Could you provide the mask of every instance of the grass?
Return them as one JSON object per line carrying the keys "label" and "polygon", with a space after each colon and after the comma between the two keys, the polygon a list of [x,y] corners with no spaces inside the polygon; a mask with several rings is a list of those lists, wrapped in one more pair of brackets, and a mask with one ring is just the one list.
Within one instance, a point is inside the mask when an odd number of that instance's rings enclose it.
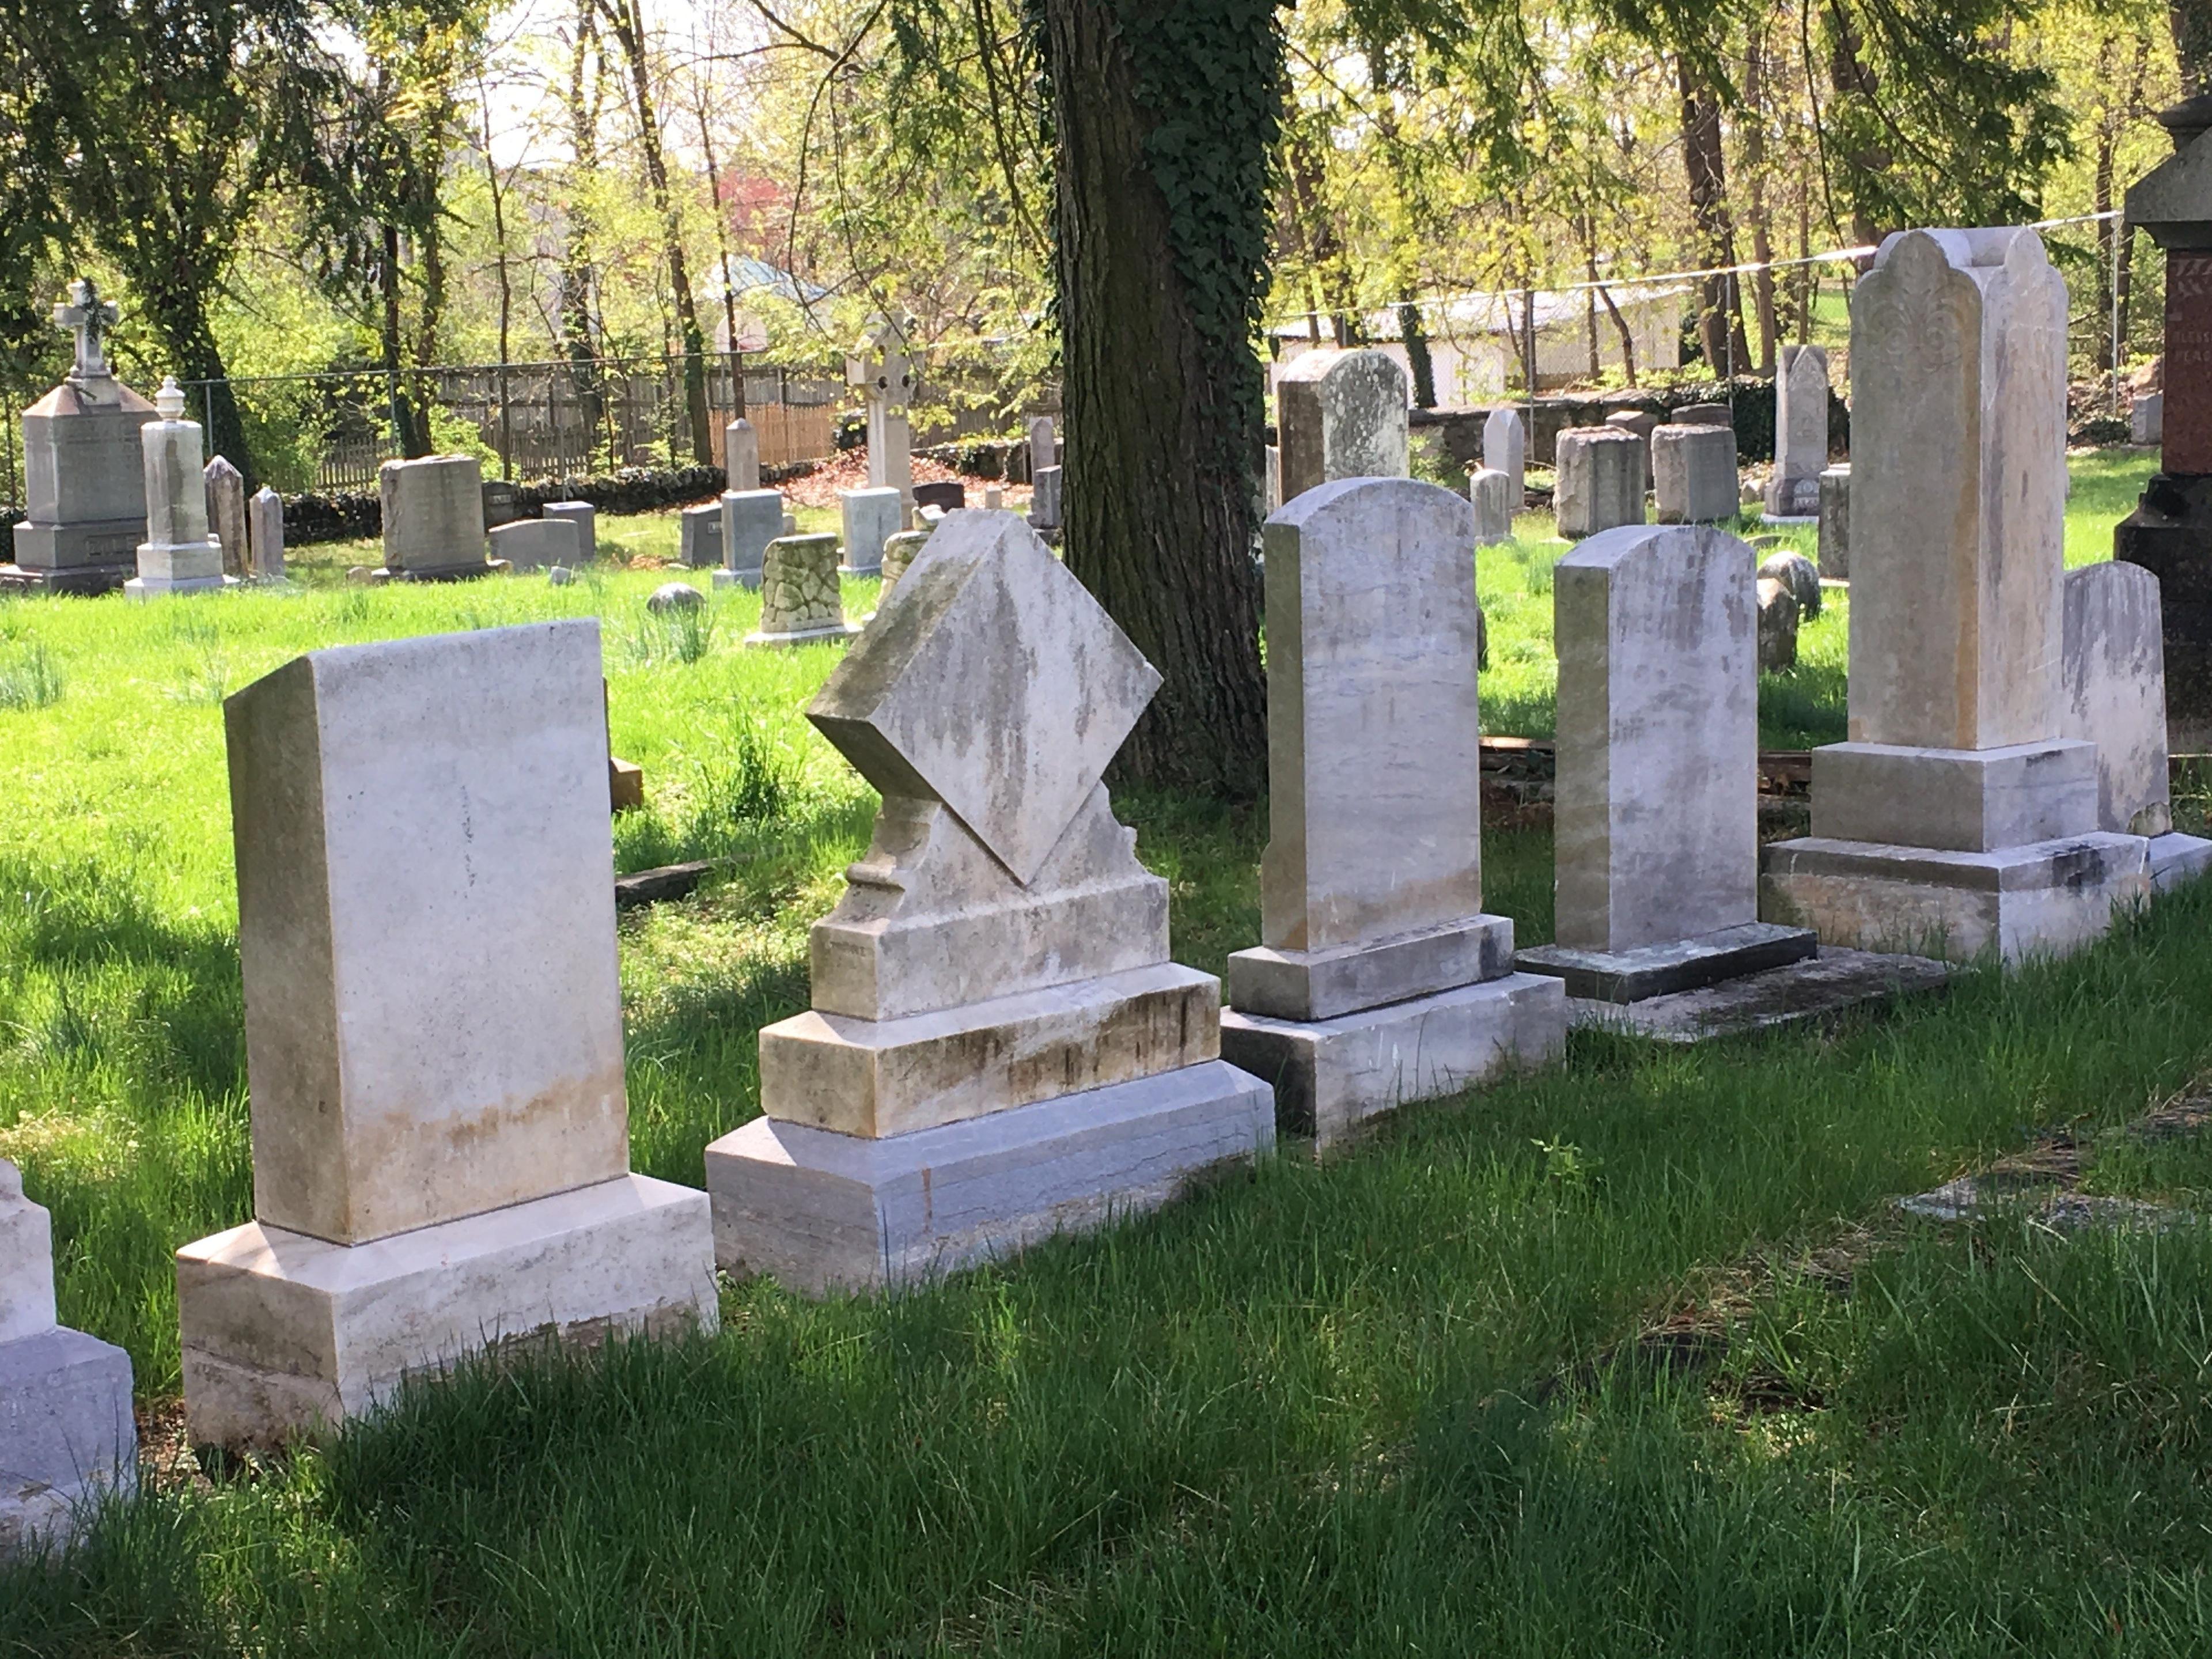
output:
{"label": "grass", "polygon": [[[1924,1229],[1891,1219],[1888,1197],[1937,1183],[2058,1123],[2099,1139],[2098,1181],[2193,1194],[2212,1164],[2130,1171],[2132,1141],[2112,1133],[2212,1061],[2212,890],[2181,894],[2081,956],[1837,1027],[1676,1052],[1578,1035],[1567,1068],[1416,1110],[1325,1167],[1285,1154],[1141,1223],[899,1297],[805,1304],[764,1283],[727,1288],[720,1339],[469,1370],[319,1450],[194,1482],[166,1479],[63,1565],[0,1575],[0,1654],[1273,1652],[2165,1654],[2206,1649],[2203,1305],[2212,1241],[2201,1229],[2057,1240],[2024,1226]],[[312,644],[595,611],[615,641],[665,573],[641,568],[578,583],[216,595],[168,608],[30,602],[0,615],[68,674],[63,703],[0,714],[0,754],[22,793],[0,890],[0,1141],[56,1216],[64,1319],[131,1347],[149,1404],[176,1391],[171,1249],[251,1212],[240,1014],[218,709],[179,688],[246,680]],[[725,594],[698,653],[608,654],[616,747],[647,764],[653,810],[620,821],[625,866],[714,854],[739,860],[694,900],[625,918],[621,952],[636,1167],[695,1184],[703,1142],[754,1114],[753,1031],[805,1003],[805,934],[866,838],[872,799],[796,715],[835,656],[738,651],[757,599]],[[1261,813],[1140,797],[1119,803],[1171,890],[1178,957],[1212,969],[1255,936]],[[1499,660],[1550,614],[1498,603],[1557,557],[1529,539],[1482,559],[1493,653],[1484,720],[1546,702],[1535,655]],[[1531,940],[1549,935],[1549,837],[1521,830],[1486,836],[1487,896]],[[1833,720],[1834,701],[1811,681],[1790,720]]]}

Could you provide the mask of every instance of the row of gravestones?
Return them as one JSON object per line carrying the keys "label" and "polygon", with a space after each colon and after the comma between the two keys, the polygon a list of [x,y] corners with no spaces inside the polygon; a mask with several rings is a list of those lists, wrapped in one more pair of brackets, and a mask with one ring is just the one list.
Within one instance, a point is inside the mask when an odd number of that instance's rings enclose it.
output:
{"label": "row of gravestones", "polygon": [[[256,1218],[178,1253],[186,1421],[195,1441],[252,1446],[339,1424],[388,1400],[403,1379],[503,1343],[714,1328],[714,1271],[772,1274],[805,1293],[913,1280],[1164,1201],[1195,1170],[1259,1153],[1283,1127],[1328,1141],[1374,1114],[1558,1059],[1575,1021],[1696,1036],[1836,987],[1856,997],[1932,983],[1948,960],[2060,952],[2094,938],[2156,884],[2203,867],[2212,848],[2170,830],[2154,586],[2126,566],[2062,572],[2065,291],[2031,230],[1911,233],[1886,242],[1852,301],[1860,466],[1849,742],[1815,751],[1813,836],[1758,848],[1753,562],[1744,544],[1710,526],[1620,526],[1583,541],[1558,566],[1557,944],[1516,952],[1511,921],[1483,908],[1473,503],[1404,476],[1315,482],[1267,523],[1271,837],[1262,869],[1261,942],[1231,958],[1227,987],[1170,958],[1166,884],[1142,867],[1100,780],[1160,678],[1030,528],[1008,513],[957,512],[927,538],[807,713],[883,798],[872,845],[811,937],[811,1008],[759,1033],[760,1115],[707,1149],[704,1194],[629,1171],[597,623],[577,620],[313,652],[248,687],[226,706],[246,1005]],[[0,1528],[59,1530],[88,1479],[129,1479],[129,1368],[116,1352],[55,1327],[45,1220],[1,1170],[0,1300],[0,1425],[11,1448]],[[1311,430],[1294,401],[1283,422],[1286,472]]]}

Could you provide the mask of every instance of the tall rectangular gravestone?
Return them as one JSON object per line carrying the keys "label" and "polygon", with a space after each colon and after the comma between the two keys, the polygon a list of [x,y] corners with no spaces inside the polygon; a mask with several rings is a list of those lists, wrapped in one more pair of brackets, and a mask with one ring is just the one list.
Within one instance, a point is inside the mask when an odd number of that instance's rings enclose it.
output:
{"label": "tall rectangular gravestone", "polygon": [[385,564],[380,574],[383,580],[452,580],[487,574],[492,568],[486,559],[486,523],[481,463],[473,456],[440,456],[384,462],[379,475]]}
{"label": "tall rectangular gravestone", "polygon": [[1218,1059],[1218,981],[1169,961],[1166,885],[1140,866],[1099,779],[1158,684],[1158,677],[1089,593],[1012,513],[948,514],[808,708],[809,718],[883,795],[872,848],[849,871],[843,899],[811,932],[812,1010],[760,1033],[761,1117],[709,1146],[706,1159],[720,1263],[732,1273],[770,1273],[806,1293],[920,1279],[1163,1202],[1188,1175],[1269,1145],[1273,1117],[1267,1089]]}
{"label": "tall rectangular gravestone", "polygon": [[1783,346],[1781,371],[1777,379],[1777,404],[1774,471],[1765,495],[1765,514],[1770,520],[1795,521],[1816,519],[1819,507],[1819,477],[1828,464],[1830,385],[1826,347],[1805,344]]}
{"label": "tall rectangular gravestone", "polygon": [[252,574],[259,581],[283,581],[285,578],[284,541],[284,514],[282,496],[272,488],[264,485],[247,503],[248,538]]}
{"label": "tall rectangular gravestone", "polygon": [[222,545],[223,574],[240,580],[252,574],[246,520],[246,496],[243,476],[226,457],[217,455],[207,463],[204,471],[207,521],[212,533]]}
{"label": "tall rectangular gravestone", "polygon": [[1513,921],[1482,910],[1477,677],[1479,641],[1470,504],[1450,492],[1411,479],[1360,478],[1327,483],[1295,499],[1265,525],[1269,702],[1270,839],[1261,869],[1262,944],[1231,957],[1223,1055],[1274,1085],[1284,1125],[1328,1142],[1376,1112],[1468,1087],[1507,1069],[1556,1057],[1565,1039],[1565,1003],[1557,981],[1512,972]]}
{"label": "tall rectangular gravestone", "polygon": [[1509,407],[1492,410],[1485,419],[1482,439],[1482,460],[1484,467],[1504,473],[1508,478],[1507,492],[1512,512],[1518,514],[1525,504],[1527,449],[1527,429],[1518,411]]}
{"label": "tall rectangular gravestone", "polygon": [[232,696],[226,706],[253,1146],[255,1221],[182,1249],[177,1271],[187,1423],[195,1442],[258,1445],[343,1422],[389,1399],[404,1378],[499,1345],[544,1336],[592,1342],[611,1331],[715,1327],[717,1308],[704,1195],[630,1174],[607,793],[607,739],[598,623],[581,619],[330,648],[295,659]]}
{"label": "tall rectangular gravestone", "polygon": [[182,418],[185,398],[173,378],[166,380],[156,398],[157,418],[140,428],[149,535],[137,550],[137,574],[123,586],[126,597],[135,599],[222,589],[236,580],[225,574],[225,550],[210,532],[207,514],[208,492],[202,462],[202,429],[198,423]]}
{"label": "tall rectangular gravestone", "polygon": [[1380,350],[1319,348],[1308,351],[1277,373],[1277,392],[1280,487],[1285,503],[1322,483],[1358,477],[1407,477],[1410,469],[1409,390],[1405,369],[1393,357]]}
{"label": "tall rectangular gravestone", "polygon": [[767,546],[783,534],[784,503],[778,489],[756,489],[727,491],[720,497],[722,563],[712,577],[715,586],[737,586],[757,591],[762,584]]}
{"label": "tall rectangular gravestone", "polygon": [[1814,751],[1812,836],[1766,849],[1761,909],[1771,920],[1814,927],[1825,944],[1904,945],[1960,961],[1991,950],[2006,960],[2069,949],[2104,933],[2115,908],[2147,891],[2144,840],[2098,830],[2095,745],[2063,737],[2061,691],[2067,293],[2033,230],[2004,228],[1905,232],[1887,240],[1853,293],[1854,455],[1851,478],[1849,741]]}

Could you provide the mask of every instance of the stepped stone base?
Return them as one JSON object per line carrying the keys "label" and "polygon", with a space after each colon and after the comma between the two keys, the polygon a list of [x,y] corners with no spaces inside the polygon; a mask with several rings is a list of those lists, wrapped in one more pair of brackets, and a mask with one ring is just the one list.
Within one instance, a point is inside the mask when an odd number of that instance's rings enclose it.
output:
{"label": "stepped stone base", "polygon": [[1556,945],[1535,947],[1517,952],[1514,963],[1521,971],[1561,977],[1571,998],[1613,1004],[1631,1004],[1662,995],[1692,990],[1746,975],[1778,968],[1815,955],[1819,941],[1810,930],[1753,922],[1690,939],[1622,951],[1599,951]]}
{"label": "stepped stone base", "polygon": [[2008,965],[2033,956],[2062,956],[2094,941],[2110,929],[2116,909],[2147,900],[2151,888],[2144,837],[2099,832],[1991,852],[1947,851],[1815,837],[1772,843],[1762,854],[1759,908],[1767,921],[1814,929],[1825,946],[1907,951],[1963,963],[1992,951]]}
{"label": "stepped stone base", "polygon": [[1608,1029],[1666,1042],[1690,1043],[1826,1017],[1861,1004],[1941,989],[1953,971],[1948,965],[1928,958],[1828,948],[1814,957],[1628,1004],[1570,997],[1570,1022],[1576,1029]]}
{"label": "stepped stone base", "polygon": [[1364,1120],[1408,1103],[1453,1094],[1511,1069],[1532,1067],[1561,1057],[1567,1026],[1565,988],[1557,979],[1516,972],[1473,985],[1317,1022],[1295,1022],[1225,1009],[1221,1016],[1222,1058],[1273,1085],[1280,1125],[1287,1133],[1310,1133],[1322,1146],[1341,1138]]}
{"label": "stepped stone base", "polygon": [[131,1362],[124,1351],[76,1330],[58,1327],[0,1344],[0,1559],[38,1547],[65,1547],[90,1505],[109,1491],[131,1492],[136,1485],[137,1454]]}
{"label": "stepped stone base", "polygon": [[1292,1021],[1320,1020],[1493,979],[1512,971],[1514,923],[1507,917],[1480,913],[1456,923],[1358,945],[1313,951],[1255,948],[1233,953],[1228,960],[1229,1003],[1241,1011]]}
{"label": "stepped stone base", "polygon": [[240,586],[238,579],[222,574],[182,578],[132,577],[122,586],[126,599],[142,601],[161,597],[222,590]]}
{"label": "stepped stone base", "polygon": [[894,1137],[871,1139],[761,1117],[709,1146],[705,1155],[718,1262],[733,1275],[769,1275],[807,1296],[922,1280],[1015,1251],[1058,1233],[1085,1231],[1166,1202],[1194,1174],[1218,1164],[1250,1158],[1273,1143],[1273,1103],[1267,1085],[1217,1060]]}
{"label": "stepped stone base", "polygon": [[194,1443],[264,1447],[342,1424],[390,1401],[407,1376],[438,1371],[470,1355],[546,1338],[589,1346],[616,1333],[718,1328],[708,1200],[697,1190],[631,1175],[471,1217],[349,1247],[254,1222],[185,1247],[177,1261],[187,1427]]}

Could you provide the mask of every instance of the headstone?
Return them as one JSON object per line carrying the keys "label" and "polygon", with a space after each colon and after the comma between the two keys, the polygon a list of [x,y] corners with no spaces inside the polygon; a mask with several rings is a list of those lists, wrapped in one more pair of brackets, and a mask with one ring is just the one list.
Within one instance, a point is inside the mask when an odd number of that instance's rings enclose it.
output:
{"label": "headstone", "polygon": [[1656,518],[1662,524],[1711,523],[1735,517],[1740,501],[1735,434],[1724,426],[1670,423],[1655,428],[1649,436]]}
{"label": "headstone", "polygon": [[881,580],[886,590],[901,579],[927,544],[933,532],[927,530],[901,532],[889,538],[885,544],[881,570]]}
{"label": "headstone", "polygon": [[1368,1116],[1558,1056],[1564,1041],[1566,1006],[1557,982],[1512,972],[1512,921],[1483,911],[1480,833],[1479,619],[1472,563],[1473,508],[1454,493],[1413,479],[1360,478],[1332,482],[1297,495],[1265,526],[1271,836],[1261,868],[1261,945],[1231,957],[1223,1056],[1274,1085],[1285,1125],[1327,1143]]}
{"label": "headstone", "polygon": [[104,349],[105,337],[120,317],[117,305],[100,297],[91,280],[80,278],[70,284],[70,301],[54,308],[53,319],[76,337],[73,368],[65,380],[25,411],[22,420],[26,517],[12,529],[15,565],[0,568],[0,586],[86,594],[112,591],[135,574],[135,550],[148,536],[141,428],[156,416],[154,405],[115,380]]}
{"label": "headstone", "polygon": [[1573,541],[1620,525],[1644,522],[1644,442],[1635,433],[1612,427],[1571,428],[1559,434],[1556,450],[1555,509],[1559,536]]}
{"label": "headstone", "polygon": [[282,497],[274,489],[264,485],[247,503],[248,537],[252,575],[263,581],[280,581],[285,579],[284,545],[284,515]]}
{"label": "headstone", "polygon": [[720,501],[684,507],[680,515],[678,562],[685,568],[710,569],[723,564],[721,537],[723,510]]}
{"label": "headstone", "polygon": [[747,646],[793,646],[846,640],[860,630],[846,622],[842,608],[836,536],[824,534],[783,536],[770,543],[764,552],[760,626],[744,642]]}
{"label": "headstone", "polygon": [[671,581],[659,586],[647,599],[647,608],[649,613],[658,615],[700,610],[707,604],[706,595],[696,586],[682,581]]}
{"label": "headstone", "polygon": [[472,456],[442,456],[384,462],[380,473],[385,570],[390,576],[404,580],[435,580],[483,574],[490,568],[484,560],[486,535],[480,463]]}
{"label": "headstone", "polygon": [[1625,409],[1607,415],[1604,424],[1635,434],[1644,447],[1644,489],[1650,489],[1652,483],[1650,441],[1652,434],[1662,424],[1659,413],[1642,409]]}
{"label": "headstone", "polygon": [[1253,1155],[1273,1140],[1268,1090],[1218,1059],[1218,981],[1169,961],[1166,884],[1141,866],[1099,779],[1158,684],[1158,677],[1083,586],[1014,514],[950,514],[808,708],[809,718],[884,797],[871,851],[852,867],[843,900],[811,931],[812,1010],[760,1033],[761,1117],[712,1145],[705,1156],[721,1265],[733,1274],[772,1273],[803,1293],[925,1279],[1061,1232],[1090,1228],[1160,1203],[1201,1168]]}
{"label": "headstone", "polygon": [[1828,465],[1828,423],[1830,388],[1826,348],[1819,345],[1783,345],[1781,371],[1777,379],[1776,451],[1773,477],[1766,494],[1766,514],[1771,519],[1810,519],[1818,515],[1818,477]]}
{"label": "headstone", "polygon": [[1510,481],[1507,489],[1516,514],[1521,510],[1525,500],[1528,446],[1526,428],[1519,411],[1508,407],[1492,410],[1485,420],[1482,440],[1482,456],[1485,467],[1504,473]]}
{"label": "headstone", "polygon": [[1555,944],[1518,953],[1518,967],[1561,977],[1571,996],[1592,1002],[1631,1004],[1806,959],[1818,949],[1813,933],[1758,921],[1758,609],[1751,550],[1735,537],[1709,527],[1622,526],[1582,541],[1553,568],[1558,668]]}
{"label": "headstone", "polygon": [[1276,374],[1280,485],[1285,503],[1322,483],[1358,477],[1406,477],[1409,471],[1409,394],[1406,372],[1395,359],[1379,350],[1316,348],[1295,359]]}
{"label": "headstone", "polygon": [[1734,431],[1734,410],[1730,404],[1720,402],[1685,404],[1676,408],[1669,417],[1669,423],[1687,426],[1720,426]]}
{"label": "headstone", "polygon": [[2163,442],[2163,392],[2152,392],[2136,395],[2130,408],[2130,441],[2138,446],[2158,447]]}
{"label": "headstone", "polygon": [[1844,580],[1850,579],[1850,465],[1846,462],[1824,470],[1820,477],[1818,542],[1818,567],[1821,576]]}
{"label": "headstone", "polygon": [[563,586],[573,585],[575,580],[574,573],[568,568],[556,565],[548,568],[545,573],[549,586]]}
{"label": "headstone", "polygon": [[1758,666],[1761,672],[1781,672],[1796,667],[1797,660],[1797,635],[1802,611],[1790,583],[1773,576],[1759,576],[1756,582]]}
{"label": "headstone", "polygon": [[985,486],[984,498],[984,508],[988,511],[1002,511],[1003,492],[1001,486],[996,483],[989,483]]}
{"label": "headstone", "polygon": [[1469,475],[1468,498],[1474,511],[1475,544],[1479,547],[1496,544],[1513,538],[1513,518],[1516,507],[1510,475],[1496,469],[1482,466]]}
{"label": "headstone", "polygon": [[581,562],[585,556],[576,524],[562,518],[521,519],[492,528],[488,536],[493,558],[505,561],[515,571],[537,571],[557,565],[572,568]]}
{"label": "headstone", "polygon": [[1276,445],[1264,447],[1262,478],[1263,518],[1271,514],[1282,505],[1281,490],[1280,450]]}
{"label": "headstone", "polygon": [[1781,581],[1796,601],[1801,619],[1810,620],[1820,615],[1822,602],[1820,573],[1812,561],[1794,551],[1781,550],[1771,553],[1758,564],[1757,577]]}
{"label": "headstone", "polygon": [[1762,901],[1770,919],[1814,926],[1826,944],[1908,947],[1959,961],[1993,950],[2006,961],[2073,948],[2104,933],[2115,910],[2147,892],[2145,842],[2097,830],[2094,745],[2062,736],[2063,442],[2066,403],[2067,290],[2033,229],[2004,228],[1905,232],[1887,239],[1852,292],[1853,435],[1848,741],[1814,750],[1811,837],[1767,848]]}
{"label": "headstone", "polygon": [[224,574],[240,579],[251,574],[246,510],[246,499],[242,474],[225,458],[217,454],[204,468],[207,519],[211,532],[222,545]]}
{"label": "headstone", "polygon": [[2151,573],[2133,563],[2110,562],[2085,565],[2066,574],[2063,599],[2063,735],[2097,745],[2098,828],[2148,838],[2148,869],[2154,889],[2166,890],[2212,868],[2212,842],[2172,831],[2160,585]]}
{"label": "headstone", "polygon": [[712,578],[716,587],[734,586],[757,591],[761,586],[763,560],[768,545],[786,532],[783,497],[775,489],[727,492],[720,498],[722,563]]}
{"label": "headstone", "polygon": [[908,410],[915,386],[908,347],[914,320],[901,311],[872,317],[847,358],[847,384],[862,392],[866,404],[868,477],[870,489],[891,488],[898,492],[902,507],[912,501],[911,436]]}
{"label": "headstone", "polygon": [[518,489],[513,483],[501,479],[485,479],[481,482],[483,521],[487,530],[515,521],[523,516]]}
{"label": "headstone", "polygon": [[726,489],[732,493],[750,493],[761,489],[758,434],[750,421],[741,416],[729,422],[725,430],[725,454]]}
{"label": "headstone", "polygon": [[579,619],[324,649],[293,660],[226,703],[254,1161],[254,1221],[179,1250],[178,1283],[187,1426],[196,1444],[262,1445],[339,1425],[389,1400],[404,1379],[516,1341],[716,1327],[717,1303],[704,1194],[630,1174],[606,780],[608,745],[597,620]]}
{"label": "headstone", "polygon": [[1055,465],[1037,470],[1032,478],[1033,495],[1028,519],[1032,527],[1041,531],[1058,531],[1062,526],[1061,469]]}
{"label": "headstone", "polygon": [[132,1405],[132,1367],[125,1352],[58,1323],[50,1217],[26,1197],[16,1165],[0,1158],[0,1561],[40,1548],[58,1549],[69,1544],[82,1516],[106,1492],[131,1492],[137,1481],[137,1441]]}
{"label": "headstone", "polygon": [[202,432],[199,424],[182,418],[184,396],[173,378],[167,378],[155,400],[159,417],[139,428],[143,451],[143,489],[148,507],[148,539],[137,549],[137,574],[125,584],[125,596],[138,599],[222,588],[234,580],[225,575],[223,546],[208,532],[206,483],[202,462]]}
{"label": "headstone", "polygon": [[966,489],[963,483],[956,479],[915,484],[913,492],[913,501],[917,510],[933,507],[943,511],[958,510],[966,507]]}
{"label": "headstone", "polygon": [[547,502],[540,510],[544,519],[565,520],[576,526],[580,562],[589,562],[597,556],[596,505],[587,501]]}
{"label": "headstone", "polygon": [[888,487],[873,487],[865,489],[840,492],[846,573],[859,575],[874,574],[879,568],[884,544],[902,528],[902,501],[899,490]]}
{"label": "headstone", "polygon": [[1060,465],[1054,420],[1048,416],[1040,416],[1030,419],[1027,430],[1027,444],[1030,469],[1032,480],[1039,470]]}

